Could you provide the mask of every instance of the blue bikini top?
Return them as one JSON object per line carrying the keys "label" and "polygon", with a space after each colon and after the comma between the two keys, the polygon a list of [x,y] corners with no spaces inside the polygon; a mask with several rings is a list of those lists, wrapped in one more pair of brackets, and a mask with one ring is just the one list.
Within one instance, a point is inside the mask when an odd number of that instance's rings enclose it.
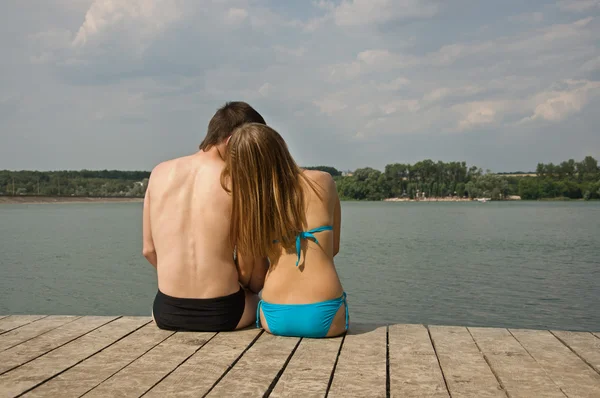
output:
{"label": "blue bikini top", "polygon": [[[300,265],[299,264],[301,253],[301,239],[310,239],[314,241],[314,242],[318,244],[318,239],[313,234],[320,232],[333,230],[333,226],[322,226],[310,230],[301,232],[297,235],[296,240],[296,249],[297,257],[296,266]],[[277,244],[277,240],[273,242]]]}

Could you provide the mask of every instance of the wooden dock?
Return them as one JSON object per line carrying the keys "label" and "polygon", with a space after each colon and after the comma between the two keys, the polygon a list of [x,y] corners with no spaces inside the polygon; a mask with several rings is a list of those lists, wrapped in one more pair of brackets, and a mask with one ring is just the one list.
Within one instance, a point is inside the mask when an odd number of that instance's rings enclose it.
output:
{"label": "wooden dock", "polygon": [[187,397],[478,397],[538,398],[545,397],[600,397],[600,333],[411,325],[370,326],[354,325],[345,337],[320,340],[276,337],[255,329],[224,333],[176,333],[160,330],[147,317],[47,316],[0,316],[0,397]]}

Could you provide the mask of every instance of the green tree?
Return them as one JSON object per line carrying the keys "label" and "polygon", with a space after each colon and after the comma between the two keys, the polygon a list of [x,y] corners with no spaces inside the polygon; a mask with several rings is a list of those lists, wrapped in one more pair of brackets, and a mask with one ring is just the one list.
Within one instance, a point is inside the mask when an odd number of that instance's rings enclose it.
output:
{"label": "green tree", "polygon": [[538,180],[537,178],[529,177],[523,177],[518,184],[518,192],[522,199],[529,200],[536,200],[540,198],[540,190]]}

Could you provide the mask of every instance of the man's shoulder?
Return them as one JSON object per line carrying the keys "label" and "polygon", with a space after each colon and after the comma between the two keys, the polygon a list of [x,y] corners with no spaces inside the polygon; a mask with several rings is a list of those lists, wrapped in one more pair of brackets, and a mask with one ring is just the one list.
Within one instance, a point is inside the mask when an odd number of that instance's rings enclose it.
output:
{"label": "man's shoulder", "polygon": [[173,159],[161,162],[154,167],[151,172],[151,176],[156,177],[160,175],[173,168],[175,164],[180,158],[176,158],[178,159]]}
{"label": "man's shoulder", "polygon": [[195,161],[197,162],[193,155],[184,156],[164,161],[160,163],[153,168],[152,173],[160,174],[169,171],[174,168],[180,169],[190,165]]}

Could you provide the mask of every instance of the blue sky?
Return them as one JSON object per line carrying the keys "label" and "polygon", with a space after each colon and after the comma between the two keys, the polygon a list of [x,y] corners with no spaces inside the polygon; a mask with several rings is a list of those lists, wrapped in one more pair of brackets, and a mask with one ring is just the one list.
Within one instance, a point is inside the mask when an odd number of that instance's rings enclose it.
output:
{"label": "blue sky", "polygon": [[330,165],[344,170],[367,166],[382,169],[387,163],[416,161],[428,158],[447,161],[460,160],[496,171],[534,170],[537,163],[600,155],[600,0],[513,1],[437,0],[371,0],[286,2],[273,0],[9,0],[3,4],[0,26],[0,169],[150,169],[160,161],[194,152],[205,133],[210,116],[227,100],[249,101],[284,137],[301,165]]}

